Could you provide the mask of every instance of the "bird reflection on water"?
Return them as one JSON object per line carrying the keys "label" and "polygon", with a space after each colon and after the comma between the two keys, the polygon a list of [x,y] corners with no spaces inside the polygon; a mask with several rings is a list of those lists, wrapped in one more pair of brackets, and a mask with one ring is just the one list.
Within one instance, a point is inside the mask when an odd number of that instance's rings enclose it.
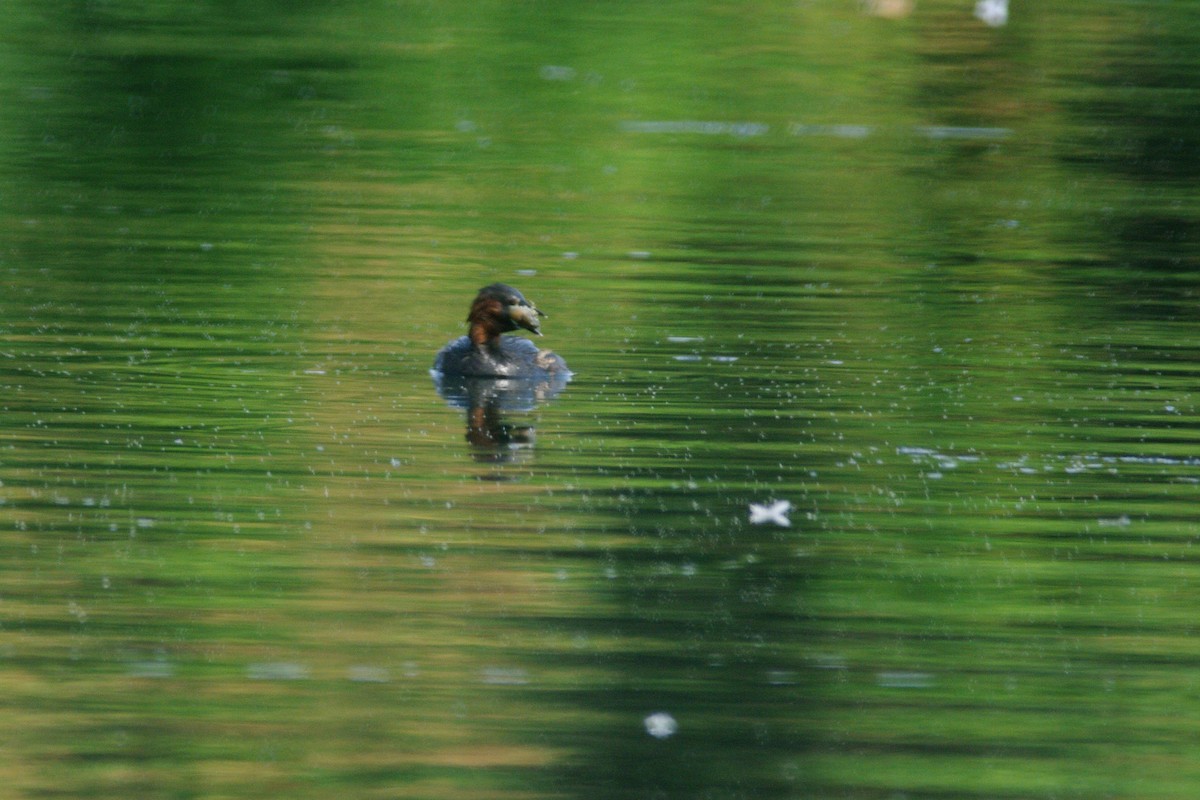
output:
{"label": "bird reflection on water", "polygon": [[528,412],[559,394],[570,380],[571,374],[562,358],[552,352],[539,349],[528,340],[505,338],[500,334],[524,329],[540,336],[540,318],[546,316],[513,287],[498,283],[482,288],[473,302],[467,319],[469,326],[468,334],[450,342],[438,353],[431,371],[438,392],[449,404],[466,410],[467,424],[466,437],[477,460],[495,463],[512,462],[531,452],[535,439],[533,426],[512,424],[505,419],[507,414]]}
{"label": "bird reflection on water", "polygon": [[443,375],[435,371],[433,375],[435,386],[440,396],[452,406],[466,410],[466,438],[476,459],[483,462],[504,463],[519,461],[531,453],[537,436],[532,425],[510,422],[511,415],[532,412],[540,403],[550,401],[566,387],[571,373],[562,372],[542,379],[518,379]]}

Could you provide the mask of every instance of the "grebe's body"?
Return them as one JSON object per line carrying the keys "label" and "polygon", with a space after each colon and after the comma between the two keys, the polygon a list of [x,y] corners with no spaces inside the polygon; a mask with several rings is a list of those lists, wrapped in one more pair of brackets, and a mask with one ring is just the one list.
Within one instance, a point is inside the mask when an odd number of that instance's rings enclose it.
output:
{"label": "grebe's body", "polygon": [[432,369],[446,377],[481,377],[544,380],[570,374],[563,359],[552,352],[540,349],[527,339],[502,337],[503,333],[524,329],[541,336],[539,317],[545,316],[516,289],[505,284],[495,283],[481,289],[475,299],[467,319],[469,325],[468,334],[448,343],[437,355]]}

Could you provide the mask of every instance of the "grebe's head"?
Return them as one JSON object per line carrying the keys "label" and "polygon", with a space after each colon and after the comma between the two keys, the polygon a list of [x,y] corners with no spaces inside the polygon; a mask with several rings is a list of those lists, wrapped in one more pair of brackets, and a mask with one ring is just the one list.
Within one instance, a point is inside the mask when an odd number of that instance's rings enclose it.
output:
{"label": "grebe's head", "polygon": [[541,335],[539,317],[546,316],[531,303],[515,288],[502,283],[495,283],[481,289],[473,302],[467,321],[471,323],[473,331],[478,325],[491,335],[513,331],[519,328],[527,330],[537,335]]}

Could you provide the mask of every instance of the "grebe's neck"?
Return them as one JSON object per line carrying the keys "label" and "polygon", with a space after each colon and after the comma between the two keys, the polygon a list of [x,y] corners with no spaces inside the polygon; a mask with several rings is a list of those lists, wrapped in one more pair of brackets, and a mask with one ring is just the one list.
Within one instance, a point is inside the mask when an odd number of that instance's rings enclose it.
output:
{"label": "grebe's neck", "polygon": [[468,331],[468,336],[472,344],[475,348],[494,349],[498,347],[500,338],[499,333],[492,330],[483,322],[476,321],[471,324]]}
{"label": "grebe's neck", "polygon": [[500,335],[505,330],[500,321],[503,317],[503,307],[499,300],[492,297],[480,295],[473,304],[467,319],[469,323],[468,337],[475,348],[485,348],[491,351],[499,351]]}

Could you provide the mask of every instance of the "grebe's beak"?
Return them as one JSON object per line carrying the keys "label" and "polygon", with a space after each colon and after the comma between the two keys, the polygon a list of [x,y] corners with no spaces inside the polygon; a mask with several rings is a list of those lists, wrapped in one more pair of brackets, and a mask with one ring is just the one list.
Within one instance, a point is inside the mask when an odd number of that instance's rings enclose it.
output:
{"label": "grebe's beak", "polygon": [[509,317],[516,325],[537,335],[541,335],[539,318],[546,315],[529,303],[519,304],[511,304],[508,308]]}

